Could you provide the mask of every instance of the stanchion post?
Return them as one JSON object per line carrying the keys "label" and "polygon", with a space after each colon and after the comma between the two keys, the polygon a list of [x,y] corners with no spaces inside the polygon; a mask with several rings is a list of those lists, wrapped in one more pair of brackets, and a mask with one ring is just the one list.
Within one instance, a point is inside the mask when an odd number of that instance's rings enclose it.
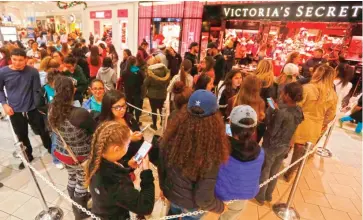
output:
{"label": "stanchion post", "polygon": [[[48,206],[45,199],[38,182],[34,173],[29,167],[30,166],[26,166],[31,175],[34,182],[37,190],[36,190],[40,200],[43,207],[43,211],[42,211],[37,215],[35,219],[38,220],[58,220],[62,219],[64,214],[62,210],[58,207],[48,207]],[[11,122],[10,117],[8,117],[8,120],[10,125],[10,129],[12,133],[14,141],[15,141],[15,147],[21,151],[23,155],[22,159],[23,157],[29,164],[29,160],[25,152],[25,147],[22,142],[19,142],[18,138],[15,133]]]}
{"label": "stanchion post", "polygon": [[326,139],[325,139],[323,147],[318,147],[317,150],[316,154],[322,157],[332,157],[332,152],[328,149],[327,148],[328,143],[330,139],[332,132],[334,128],[334,126],[336,119],[334,119],[334,120],[328,131]]}
{"label": "stanchion post", "polygon": [[278,217],[285,220],[293,220],[300,219],[300,217],[297,211],[292,207],[291,206],[297,187],[299,181],[304,167],[307,159],[307,156],[312,147],[312,143],[308,142],[306,145],[305,153],[304,157],[305,157],[301,162],[298,171],[294,180],[294,182],[288,198],[287,203],[281,203],[273,205],[273,210]]}

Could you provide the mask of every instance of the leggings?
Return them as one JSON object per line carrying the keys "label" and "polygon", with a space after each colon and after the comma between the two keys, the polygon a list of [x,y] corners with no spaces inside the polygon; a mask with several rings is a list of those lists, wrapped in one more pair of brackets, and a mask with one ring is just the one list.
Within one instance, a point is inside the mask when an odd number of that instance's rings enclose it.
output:
{"label": "leggings", "polygon": [[[157,99],[149,98],[151,109],[152,109],[152,113],[154,113],[152,116],[153,125],[156,126],[157,122],[157,115],[153,115],[156,114],[157,114],[157,110],[159,110],[159,114],[163,113],[162,112],[162,110],[165,100],[166,99]],[[162,121],[162,116],[161,119]]]}
{"label": "leggings", "polygon": [[[301,157],[305,155],[305,145],[303,144],[295,144],[294,147],[292,158],[290,164],[294,163],[296,161],[301,158]],[[292,167],[285,173],[285,177],[290,178],[291,176],[300,165],[301,164],[301,160],[299,163]]]}
{"label": "leggings", "polygon": [[74,197],[77,198],[83,197],[87,195],[87,189],[84,185],[85,179],[85,174],[83,168],[79,166],[73,166],[65,165],[66,168],[68,173],[68,186],[67,186],[69,190],[71,189],[73,190],[74,188]]}

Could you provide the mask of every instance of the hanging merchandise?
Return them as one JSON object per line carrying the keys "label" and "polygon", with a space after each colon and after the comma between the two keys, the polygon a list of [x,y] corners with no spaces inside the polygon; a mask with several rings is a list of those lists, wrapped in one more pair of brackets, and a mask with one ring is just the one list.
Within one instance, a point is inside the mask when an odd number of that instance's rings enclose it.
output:
{"label": "hanging merchandise", "polygon": [[57,6],[61,9],[66,9],[79,5],[83,4],[84,6],[84,11],[87,7],[87,3],[84,1],[75,1],[69,2],[57,1]]}

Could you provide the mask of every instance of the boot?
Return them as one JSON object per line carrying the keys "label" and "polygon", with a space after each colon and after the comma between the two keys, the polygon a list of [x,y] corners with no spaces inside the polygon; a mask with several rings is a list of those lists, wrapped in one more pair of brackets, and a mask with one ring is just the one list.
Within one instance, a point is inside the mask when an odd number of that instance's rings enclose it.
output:
{"label": "boot", "polygon": [[[88,215],[81,210],[76,207],[72,205],[73,212],[75,217],[75,220],[81,220],[89,217]],[[87,209],[87,204],[90,197],[89,194],[84,195],[86,196],[78,197],[74,197],[74,201],[83,207]]]}
{"label": "boot", "polygon": [[68,194],[72,200],[74,200],[74,196],[75,188],[73,188],[67,187]]}

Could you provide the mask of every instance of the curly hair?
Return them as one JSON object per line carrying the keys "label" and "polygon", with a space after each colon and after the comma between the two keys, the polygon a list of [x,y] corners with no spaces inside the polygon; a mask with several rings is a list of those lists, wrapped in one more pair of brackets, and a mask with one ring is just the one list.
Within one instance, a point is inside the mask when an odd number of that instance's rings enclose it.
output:
{"label": "curly hair", "polygon": [[94,134],[91,145],[91,150],[89,158],[85,171],[86,176],[85,177],[85,185],[87,188],[93,176],[99,169],[103,153],[112,145],[124,146],[129,141],[130,137],[130,132],[129,128],[125,125],[121,123],[113,121],[105,121],[99,125]]}
{"label": "curly hair", "polygon": [[73,107],[72,106],[74,95],[74,84],[71,78],[64,76],[60,75],[55,78],[55,85],[54,87],[55,91],[55,95],[53,100],[51,104],[50,105],[50,112],[48,116],[48,119],[50,124],[52,128],[59,128],[60,126],[69,116]]}
{"label": "curly hair", "polygon": [[182,175],[193,180],[202,177],[206,174],[213,168],[217,167],[228,160],[230,152],[230,147],[228,139],[225,133],[225,126],[221,115],[218,111],[217,113],[207,117],[203,117],[193,116],[192,113],[188,112],[187,106],[184,106],[171,122],[170,121],[164,134],[161,143],[163,155],[169,167],[176,167],[182,171]]}

